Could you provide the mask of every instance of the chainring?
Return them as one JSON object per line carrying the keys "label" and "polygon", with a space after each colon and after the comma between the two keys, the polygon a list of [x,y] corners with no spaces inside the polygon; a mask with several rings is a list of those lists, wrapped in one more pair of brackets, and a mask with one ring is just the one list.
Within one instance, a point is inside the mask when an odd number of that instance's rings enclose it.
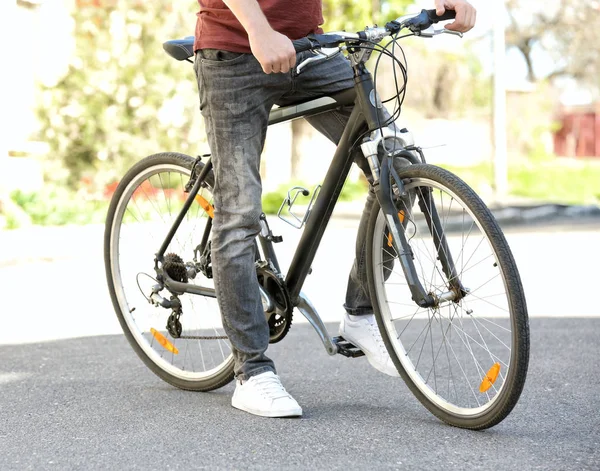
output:
{"label": "chainring", "polygon": [[276,343],[282,340],[287,334],[292,325],[293,313],[293,309],[287,289],[284,283],[277,274],[265,266],[257,266],[257,273],[258,282],[271,297],[276,308],[271,312],[264,312],[269,326],[269,343]]}

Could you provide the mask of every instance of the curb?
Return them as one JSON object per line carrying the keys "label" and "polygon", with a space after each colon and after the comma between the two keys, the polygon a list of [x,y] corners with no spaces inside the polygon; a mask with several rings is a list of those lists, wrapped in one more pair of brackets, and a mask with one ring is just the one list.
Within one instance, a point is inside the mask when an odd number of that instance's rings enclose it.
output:
{"label": "curb", "polygon": [[[533,226],[545,224],[579,224],[600,223],[600,207],[593,205],[579,205],[575,206],[549,203],[517,205],[490,205],[489,207],[499,224],[504,227]],[[362,203],[339,203],[334,212],[334,217],[342,219],[360,219],[363,208]]]}
{"label": "curb", "polygon": [[580,206],[574,206],[555,204],[541,204],[539,205],[516,206],[502,207],[491,207],[492,212],[500,224],[506,226],[523,226],[540,224],[545,223],[578,223],[588,223],[597,221],[600,222],[600,207],[594,205]]}

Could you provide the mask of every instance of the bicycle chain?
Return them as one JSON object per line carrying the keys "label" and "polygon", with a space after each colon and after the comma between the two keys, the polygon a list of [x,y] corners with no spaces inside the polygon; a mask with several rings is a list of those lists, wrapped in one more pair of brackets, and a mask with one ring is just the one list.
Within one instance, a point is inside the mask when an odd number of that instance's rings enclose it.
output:
{"label": "bicycle chain", "polygon": [[194,340],[209,340],[228,339],[228,336],[195,336],[181,335],[182,330],[182,326],[179,320],[181,314],[181,310],[173,311],[169,318],[167,322],[167,329],[173,338],[181,339]]}
{"label": "bicycle chain", "polygon": [[221,339],[225,340],[229,338],[226,336],[181,336],[178,338],[182,339],[193,340],[216,340]]}

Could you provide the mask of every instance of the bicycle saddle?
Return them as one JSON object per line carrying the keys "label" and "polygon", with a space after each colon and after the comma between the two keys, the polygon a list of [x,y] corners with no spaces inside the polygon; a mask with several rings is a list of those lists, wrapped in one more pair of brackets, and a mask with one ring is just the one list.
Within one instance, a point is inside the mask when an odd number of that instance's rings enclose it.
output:
{"label": "bicycle saddle", "polygon": [[180,61],[187,60],[194,56],[194,36],[189,36],[181,39],[170,40],[163,43],[163,49],[172,57]]}

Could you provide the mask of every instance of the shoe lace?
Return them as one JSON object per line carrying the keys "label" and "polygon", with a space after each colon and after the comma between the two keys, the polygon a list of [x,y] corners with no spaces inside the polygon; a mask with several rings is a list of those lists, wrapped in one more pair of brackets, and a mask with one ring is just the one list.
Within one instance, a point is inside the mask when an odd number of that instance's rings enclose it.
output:
{"label": "shoe lace", "polygon": [[386,347],[377,324],[374,322],[370,322],[369,327],[371,334],[375,341],[379,349],[381,354],[386,356],[389,355]]}
{"label": "shoe lace", "polygon": [[254,380],[254,385],[263,395],[272,399],[283,397],[287,397],[288,393],[282,385],[279,379],[276,375],[271,376],[264,376]]}

